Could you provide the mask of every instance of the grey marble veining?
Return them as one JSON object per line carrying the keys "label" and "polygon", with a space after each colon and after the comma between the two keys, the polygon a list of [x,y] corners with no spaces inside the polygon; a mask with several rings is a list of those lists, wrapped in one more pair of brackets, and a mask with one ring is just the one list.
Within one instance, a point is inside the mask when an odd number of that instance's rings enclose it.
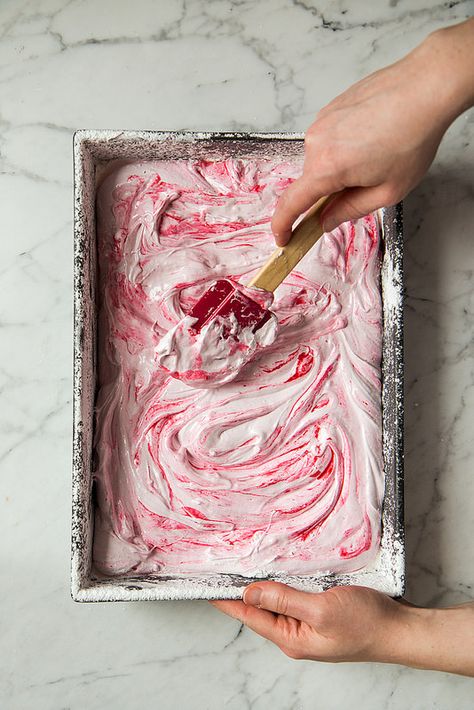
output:
{"label": "grey marble veining", "polygon": [[[246,130],[305,130],[319,108],[353,81],[402,55],[433,29],[473,14],[474,2],[407,0],[380,2],[277,0],[250,1],[153,0],[4,0],[0,5],[0,198],[2,217],[2,258],[0,264],[0,354],[1,568],[0,704],[2,708],[134,709],[152,702],[162,708],[297,710],[367,707],[378,709],[472,708],[472,681],[443,674],[432,674],[382,665],[331,665],[290,661],[272,646],[202,602],[76,606],[69,599],[70,453],[71,440],[72,250],[71,136],[75,128]],[[474,116],[463,115],[449,130],[430,174],[405,202],[406,270],[406,488],[408,598],[417,603],[447,605],[473,598],[474,506],[472,420],[474,408],[473,333]]]}

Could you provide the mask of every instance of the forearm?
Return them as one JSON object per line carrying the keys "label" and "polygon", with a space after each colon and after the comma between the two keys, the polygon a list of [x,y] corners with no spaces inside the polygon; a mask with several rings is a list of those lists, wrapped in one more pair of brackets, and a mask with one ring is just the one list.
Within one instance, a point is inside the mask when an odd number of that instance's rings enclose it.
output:
{"label": "forearm", "polygon": [[[398,612],[393,615],[386,628],[381,630],[377,660],[404,665],[416,668],[443,671],[470,676],[474,676],[474,602],[443,609],[425,609],[402,603]],[[434,121],[438,121],[440,129],[445,130],[455,118],[474,105],[474,17],[465,22],[433,32],[412,54],[415,69],[423,68],[426,72],[426,96],[432,95],[427,102],[433,108],[432,115]],[[436,117],[436,106],[439,112]]]}
{"label": "forearm", "polygon": [[474,602],[444,609],[425,609],[412,606],[402,606],[401,613],[396,615],[381,635],[381,648],[379,654],[379,660],[386,662],[399,664],[421,669],[445,671],[474,677]]}

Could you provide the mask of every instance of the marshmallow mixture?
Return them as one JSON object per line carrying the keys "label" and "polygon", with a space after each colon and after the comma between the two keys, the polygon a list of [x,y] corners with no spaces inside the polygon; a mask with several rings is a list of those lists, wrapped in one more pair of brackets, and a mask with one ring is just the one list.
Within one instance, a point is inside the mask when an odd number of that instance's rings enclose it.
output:
{"label": "marshmallow mixture", "polygon": [[[256,576],[279,573],[308,574],[325,571],[352,571],[367,565],[378,552],[381,529],[381,505],[384,486],[381,443],[381,318],[379,236],[377,217],[370,216],[325,235],[276,291],[271,309],[275,316],[259,333],[222,340],[219,320],[193,337],[186,315],[205,290],[219,277],[247,284],[275,248],[269,224],[279,194],[301,173],[301,164],[263,160],[157,161],[116,166],[98,191],[99,316],[98,383],[96,426],[96,461],[97,506],[94,545],[94,563],[105,574],[157,572],[191,574],[222,572]],[[211,389],[195,365],[203,355],[213,373]],[[192,373],[193,382],[170,376],[175,370]],[[231,382],[227,376],[236,366],[240,371]]]}

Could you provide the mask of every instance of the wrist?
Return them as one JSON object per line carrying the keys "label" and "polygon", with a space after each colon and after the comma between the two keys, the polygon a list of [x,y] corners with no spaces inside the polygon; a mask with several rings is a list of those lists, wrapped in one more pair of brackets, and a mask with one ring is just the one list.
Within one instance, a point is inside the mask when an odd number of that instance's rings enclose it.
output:
{"label": "wrist", "polygon": [[426,609],[400,602],[398,609],[391,614],[380,635],[380,641],[376,656],[373,660],[381,662],[394,663],[419,669],[443,671],[471,676],[474,676],[474,603],[441,609]]}
{"label": "wrist", "polygon": [[420,667],[421,657],[421,647],[425,645],[427,640],[427,631],[430,626],[430,619],[436,610],[420,608],[402,601],[394,602],[391,611],[380,625],[373,654],[373,660],[377,662],[391,663],[414,667]]}
{"label": "wrist", "polygon": [[432,661],[432,641],[431,632],[434,624],[435,616],[438,610],[422,608],[406,604],[400,602],[400,609],[391,629],[393,641],[387,654],[386,662],[398,664],[416,668],[429,668]]}
{"label": "wrist", "polygon": [[448,125],[462,113],[474,104],[474,73],[471,69],[474,65],[474,18],[459,24],[437,30],[429,35],[414,51],[414,55],[419,56],[423,64],[424,72],[431,87],[433,98],[440,112],[440,116]]}

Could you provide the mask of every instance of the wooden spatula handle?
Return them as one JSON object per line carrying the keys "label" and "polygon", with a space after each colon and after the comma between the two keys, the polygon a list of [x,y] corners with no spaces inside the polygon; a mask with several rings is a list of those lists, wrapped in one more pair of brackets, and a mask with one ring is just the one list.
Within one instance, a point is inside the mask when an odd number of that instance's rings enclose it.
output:
{"label": "wooden spatula handle", "polygon": [[250,282],[248,286],[260,288],[273,292],[280,284],[324,233],[319,218],[323,206],[328,201],[329,197],[323,197],[312,207],[293,231],[290,241],[283,247],[277,248],[256,276]]}

